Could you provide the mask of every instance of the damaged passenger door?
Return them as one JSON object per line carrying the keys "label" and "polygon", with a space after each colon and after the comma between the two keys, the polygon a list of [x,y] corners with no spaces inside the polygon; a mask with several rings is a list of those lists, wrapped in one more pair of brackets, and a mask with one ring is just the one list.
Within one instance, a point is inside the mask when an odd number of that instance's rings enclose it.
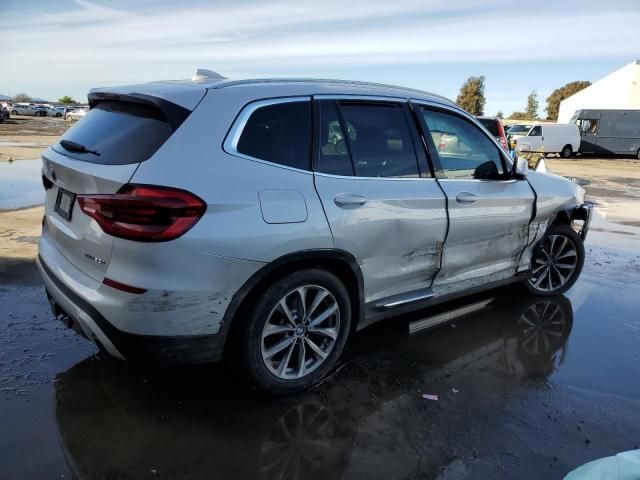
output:
{"label": "damaged passenger door", "polygon": [[528,182],[511,178],[510,165],[505,152],[469,116],[444,106],[417,105],[418,116],[437,172],[438,181],[447,197],[447,205],[450,224],[443,252],[442,267],[434,281],[432,288],[437,295],[443,295],[506,279],[514,276],[518,271],[520,257],[526,245],[529,225],[532,216],[535,196]]}
{"label": "damaged passenger door", "polygon": [[418,135],[405,99],[356,98],[347,96],[330,97],[318,96],[314,105],[316,131],[315,184],[326,214],[334,239],[335,247],[352,253],[356,258],[363,273],[365,301],[369,308],[383,310],[429,297],[432,280],[440,266],[440,255],[447,227],[445,197],[427,167],[424,149],[418,143]]}

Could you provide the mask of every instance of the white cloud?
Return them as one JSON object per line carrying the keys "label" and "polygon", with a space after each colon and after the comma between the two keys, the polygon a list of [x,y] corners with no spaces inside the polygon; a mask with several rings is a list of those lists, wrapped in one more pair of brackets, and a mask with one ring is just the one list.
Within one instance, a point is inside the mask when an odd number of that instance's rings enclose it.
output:
{"label": "white cloud", "polygon": [[4,47],[3,63],[21,65],[3,74],[3,83],[16,85],[38,76],[86,86],[150,80],[170,76],[186,77],[194,66],[212,67],[224,74],[244,71],[278,73],[306,67],[318,71],[324,67],[364,65],[422,64],[437,62],[505,62],[515,60],[529,61],[602,57],[630,57],[640,52],[640,37],[637,33],[640,11],[637,4],[603,5],[598,1],[536,2],[535,7],[494,0],[483,2],[461,0],[456,2],[404,0],[378,2],[359,0],[352,2],[329,0],[324,2],[286,1],[194,6],[164,5],[128,11],[85,0],[76,0],[69,10],[24,17],[18,25],[5,20],[2,34]]}

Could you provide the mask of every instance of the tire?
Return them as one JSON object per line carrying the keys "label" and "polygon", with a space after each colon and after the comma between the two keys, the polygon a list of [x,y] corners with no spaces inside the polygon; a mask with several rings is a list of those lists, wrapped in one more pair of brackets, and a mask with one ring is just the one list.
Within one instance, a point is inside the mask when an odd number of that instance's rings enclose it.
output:
{"label": "tire", "polygon": [[58,118],[62,116],[62,114],[58,112],[55,116]]}
{"label": "tire", "polygon": [[640,160],[640,148],[637,153],[636,157]]}
{"label": "tire", "polygon": [[[246,327],[241,334],[241,354],[251,380],[261,389],[274,394],[287,394],[301,391],[313,385],[329,372],[342,352],[351,328],[351,311],[349,295],[344,285],[332,274],[325,270],[314,268],[291,273],[277,280],[261,294],[248,317]],[[305,314],[298,317],[304,295]],[[322,313],[327,314],[324,319],[313,327],[313,321],[318,320]],[[323,299],[315,304],[319,297]]]}
{"label": "tire", "polygon": [[17,111],[16,110],[12,110],[11,113],[11,115],[17,116],[19,115]]}
{"label": "tire", "polygon": [[561,157],[567,159],[571,157],[573,153],[572,148],[570,145],[565,145],[567,146],[564,146],[561,152]]}
{"label": "tire", "polygon": [[583,268],[585,255],[582,238],[568,225],[554,224],[549,229],[534,249],[531,262],[531,276],[523,282],[527,291],[535,295],[544,296],[560,295],[566,292],[577,280]]}

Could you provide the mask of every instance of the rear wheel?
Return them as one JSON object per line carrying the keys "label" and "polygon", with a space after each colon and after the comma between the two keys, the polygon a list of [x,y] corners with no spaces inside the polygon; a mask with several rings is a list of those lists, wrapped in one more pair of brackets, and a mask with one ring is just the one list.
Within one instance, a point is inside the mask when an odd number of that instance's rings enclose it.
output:
{"label": "rear wheel", "polygon": [[332,274],[325,270],[311,269],[292,273],[279,279],[261,295],[249,318],[242,343],[244,360],[253,382],[262,389],[277,394],[291,393],[308,388],[324,376],[333,366],[344,348],[350,328],[351,313],[349,297],[344,285]]}
{"label": "rear wheel", "polygon": [[584,262],[584,248],[582,238],[568,225],[557,224],[551,226],[545,236],[534,249],[532,260],[531,276],[523,283],[531,293],[544,296],[563,294],[573,285],[580,275]]}
{"label": "rear wheel", "polygon": [[636,156],[637,156],[637,157],[640,161],[640,149],[639,149]]}
{"label": "rear wheel", "polygon": [[19,113],[15,110],[12,110],[11,113],[11,115],[17,116],[18,114]]}
{"label": "rear wheel", "polygon": [[573,152],[572,149],[573,148],[569,145],[567,145],[562,149],[561,154],[562,158],[570,158]]}

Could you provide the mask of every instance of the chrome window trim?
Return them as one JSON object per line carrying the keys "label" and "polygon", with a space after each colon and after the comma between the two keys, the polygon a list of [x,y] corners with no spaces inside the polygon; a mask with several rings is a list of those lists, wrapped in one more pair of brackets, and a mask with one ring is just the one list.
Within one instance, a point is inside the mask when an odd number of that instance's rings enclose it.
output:
{"label": "chrome window trim", "polygon": [[[244,129],[249,119],[254,112],[260,108],[267,106],[278,104],[300,102],[311,102],[313,97],[309,96],[283,97],[279,97],[253,101],[244,105],[237,116],[227,134],[223,143],[223,151],[228,154],[237,157],[267,165],[281,168],[310,175],[313,175],[313,171],[284,165],[244,154],[237,150],[238,143]],[[314,128],[310,122],[309,129]]]}
{"label": "chrome window trim", "polygon": [[316,100],[344,100],[361,101],[365,102],[369,101],[395,103],[407,103],[410,99],[407,97],[372,95],[348,94],[318,94],[312,96]]}
{"label": "chrome window trim", "polygon": [[[491,135],[487,131],[477,119],[462,109],[449,106],[444,104],[411,98],[410,101],[413,105],[428,107],[434,107],[438,109],[446,110],[463,117],[480,127],[480,131],[498,148],[499,155],[502,156],[508,169],[513,167],[513,161],[509,155],[505,151],[501,144]],[[476,181],[505,182],[513,179],[501,180],[490,180],[470,179]],[[471,181],[468,180],[449,178],[442,178],[438,180]]]}
{"label": "chrome window trim", "polygon": [[342,179],[365,180],[376,180],[399,181],[425,181],[430,180],[435,181],[436,179],[432,177],[374,177],[352,176],[338,175],[325,173],[316,171],[313,175],[331,178]]}

